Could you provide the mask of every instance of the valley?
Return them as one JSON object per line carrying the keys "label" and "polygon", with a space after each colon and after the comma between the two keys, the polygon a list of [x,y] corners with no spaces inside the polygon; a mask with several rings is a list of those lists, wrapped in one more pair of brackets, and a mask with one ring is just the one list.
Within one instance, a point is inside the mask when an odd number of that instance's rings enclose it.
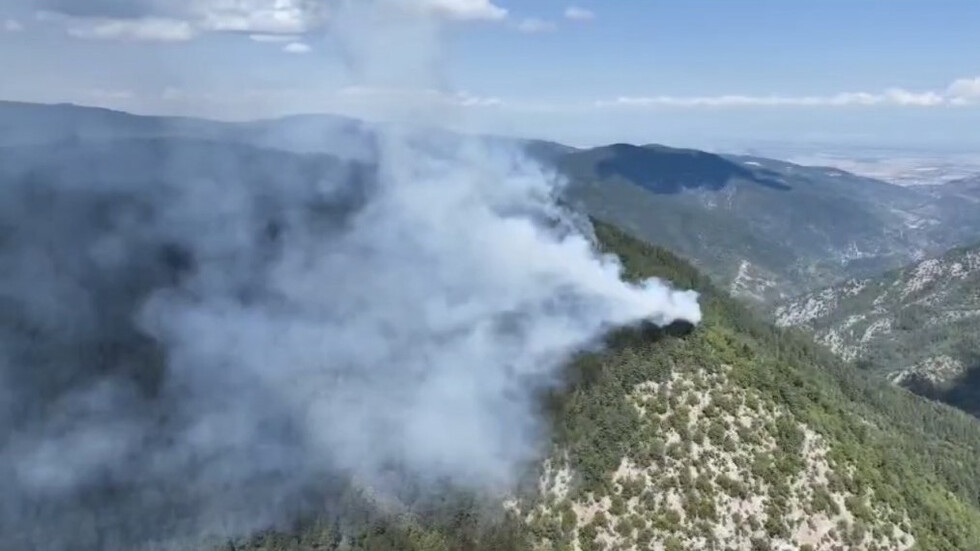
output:
{"label": "valley", "polygon": [[902,187],[831,168],[809,167],[757,157],[731,157],[654,146],[638,147],[624,145],[572,153],[558,161],[570,179],[570,194],[592,215],[625,227],[646,240],[680,253],[738,296],[757,303],[770,304],[850,278],[868,277],[973,241],[980,233],[980,206],[953,198],[956,189],[966,184],[921,188]]}
{"label": "valley", "polygon": [[[327,503],[303,506],[300,516],[252,535],[198,546],[238,551],[460,549],[596,551],[620,549],[859,550],[968,550],[980,545],[980,422],[933,399],[975,414],[980,302],[980,250],[966,244],[980,234],[980,208],[970,179],[928,188],[905,188],[835,169],[658,146],[614,145],[584,150],[546,142],[479,137],[470,138],[506,150],[521,149],[565,182],[560,200],[594,227],[594,245],[622,260],[625,278],[638,282],[654,276],[699,293],[704,320],[690,331],[641,327],[612,330],[599,349],[582,351],[540,398],[548,422],[546,444],[513,490],[494,496],[448,481],[435,494],[406,482],[397,496],[378,494],[369,486],[342,477],[321,488]],[[314,200],[288,215],[316,221],[326,236],[346,232],[378,184],[376,129],[353,120],[296,118],[247,125],[187,119],[166,120],[65,106],[53,107],[74,122],[16,144],[26,124],[48,108],[32,106],[18,119],[22,104],[0,104],[0,176],[9,190],[20,190],[42,217],[4,230],[3,246],[57,235],[45,220],[94,222],[97,229],[119,223],[121,212],[159,217],[132,189],[166,189],[179,181],[256,190],[278,179],[308,183]],[[174,245],[154,254],[149,237],[134,232],[140,265],[153,267],[151,279],[126,282],[127,302],[164,281],[178,281],[194,268],[194,259]],[[117,361],[152,395],[167,373],[147,344],[92,342],[83,351]],[[274,245],[289,224],[270,195],[262,238]],[[429,152],[453,151],[461,137],[437,132],[423,141]],[[95,515],[85,541],[96,546],[118,520]],[[28,331],[12,311],[2,320],[10,331]],[[7,542],[31,541],[35,533],[7,530]],[[99,499],[137,499],[123,486]],[[193,496],[179,492],[159,499],[193,503]],[[133,358],[155,365],[152,375],[134,367]],[[156,533],[138,523],[126,527],[129,534]],[[92,237],[77,229],[78,251]],[[192,520],[175,513],[170,522],[177,527]],[[54,189],[98,191],[59,196]],[[46,351],[32,344],[25,353],[41,357]],[[260,296],[245,281],[244,296]]]}
{"label": "valley", "polygon": [[854,280],[800,297],[776,309],[777,324],[786,327],[799,327],[813,332],[817,339],[843,358],[882,375],[892,382],[929,397],[941,400],[977,415],[975,375],[980,347],[980,248],[973,246],[955,249],[937,258],[931,258],[871,279]]}
{"label": "valley", "polygon": [[979,2],[686,1],[646,2],[506,0],[6,0],[0,6],[0,338],[0,551],[980,551],[980,135]]}

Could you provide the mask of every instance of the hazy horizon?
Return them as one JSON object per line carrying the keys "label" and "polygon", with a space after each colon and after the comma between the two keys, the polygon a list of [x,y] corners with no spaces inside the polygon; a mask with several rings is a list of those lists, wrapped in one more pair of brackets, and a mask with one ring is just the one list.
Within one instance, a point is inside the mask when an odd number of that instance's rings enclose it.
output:
{"label": "hazy horizon", "polygon": [[[0,62],[19,77],[0,82],[0,98],[48,103],[70,102],[154,115],[184,115],[226,120],[265,118],[301,113],[334,113],[362,118],[377,111],[378,104],[398,102],[410,110],[425,110],[437,104],[456,110],[452,127],[473,132],[534,137],[582,146],[613,142],[662,143],[710,149],[750,148],[775,143],[960,151],[980,147],[980,137],[969,129],[980,123],[980,68],[970,54],[980,46],[972,21],[980,19],[980,3],[904,3],[901,9],[881,0],[853,3],[698,0],[694,2],[560,2],[556,0],[419,0],[418,7],[432,11],[448,47],[438,61],[441,78],[433,87],[409,81],[366,87],[349,79],[337,41],[325,30],[330,18],[330,2],[300,0],[197,3],[193,2],[18,0],[0,4]],[[396,59],[402,52],[384,51]]]}

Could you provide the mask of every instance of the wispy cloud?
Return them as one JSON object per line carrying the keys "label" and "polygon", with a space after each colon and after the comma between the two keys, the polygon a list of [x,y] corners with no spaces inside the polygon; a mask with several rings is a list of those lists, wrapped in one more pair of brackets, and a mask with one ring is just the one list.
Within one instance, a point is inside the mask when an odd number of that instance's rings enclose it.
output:
{"label": "wispy cloud", "polygon": [[[167,41],[184,41],[208,32],[246,33],[251,39],[261,42],[275,42],[277,36],[286,36],[285,42],[323,27],[330,15],[331,2],[304,0],[161,0],[127,0],[123,2],[99,2],[78,0],[71,2],[43,2],[39,4],[43,9],[37,12],[40,20],[62,25],[70,36],[85,39]],[[452,21],[502,21],[508,18],[508,11],[490,0],[387,0],[400,3],[404,9],[420,11]]]}
{"label": "wispy cloud", "polygon": [[308,44],[301,42],[291,42],[283,47],[283,51],[287,53],[294,54],[306,54],[311,52],[312,48]]}
{"label": "wispy cloud", "polygon": [[232,2],[222,2],[210,0],[202,2],[191,2],[186,12],[203,30],[276,34],[299,34],[307,32],[319,26],[324,21],[325,13],[320,3],[301,0],[239,0]]}
{"label": "wispy cloud", "polygon": [[130,100],[136,97],[133,91],[129,90],[106,89],[100,88],[93,88],[85,91],[85,95],[93,99],[100,100]]}
{"label": "wispy cloud", "polygon": [[902,88],[891,88],[881,92],[845,92],[829,95],[727,95],[705,96],[624,96],[595,102],[595,107],[606,108],[650,108],[665,107],[688,108],[791,107],[856,107],[885,106],[912,107],[934,107],[980,103],[980,78],[958,80],[943,90],[910,91]]}
{"label": "wispy cloud", "polygon": [[66,31],[69,35],[80,39],[167,42],[174,42],[190,40],[196,35],[197,31],[189,22],[176,19],[164,18],[114,19],[63,17],[42,17],[42,19],[59,21],[65,25]]}
{"label": "wispy cloud", "polygon": [[557,30],[557,25],[553,22],[535,18],[525,18],[514,26],[518,31],[529,34],[535,34],[540,33],[553,32]]}
{"label": "wispy cloud", "polygon": [[581,7],[571,6],[564,10],[564,17],[569,20],[576,21],[589,21],[595,19],[595,15],[593,11]]}
{"label": "wispy cloud", "polygon": [[975,77],[971,78],[965,78],[959,79],[950,84],[946,92],[947,96],[951,98],[953,103],[958,105],[974,103],[980,103],[980,77]]}
{"label": "wispy cloud", "polygon": [[414,0],[406,5],[414,5],[419,9],[426,10],[451,19],[466,21],[484,20],[491,21],[498,21],[506,19],[509,11],[489,0]]}
{"label": "wispy cloud", "polygon": [[169,41],[189,40],[204,32],[238,32],[269,35],[280,34],[302,34],[318,27],[324,21],[325,13],[322,3],[303,0],[246,0],[224,1],[170,0],[163,2],[152,0],[128,0],[124,2],[43,2],[37,14],[40,20],[62,25],[68,34],[82,39]]}
{"label": "wispy cloud", "polygon": [[263,43],[276,43],[291,42],[297,39],[296,35],[262,34],[252,34],[248,36],[252,41]]}
{"label": "wispy cloud", "polygon": [[23,24],[16,20],[12,19],[5,19],[0,27],[3,31],[12,33],[16,32],[20,32],[24,30]]}
{"label": "wispy cloud", "polygon": [[400,102],[419,104],[446,104],[461,107],[497,107],[505,105],[500,98],[475,95],[464,91],[456,92],[448,92],[432,89],[409,89],[354,86],[342,89],[338,92],[338,96],[345,98],[371,102],[396,100]]}

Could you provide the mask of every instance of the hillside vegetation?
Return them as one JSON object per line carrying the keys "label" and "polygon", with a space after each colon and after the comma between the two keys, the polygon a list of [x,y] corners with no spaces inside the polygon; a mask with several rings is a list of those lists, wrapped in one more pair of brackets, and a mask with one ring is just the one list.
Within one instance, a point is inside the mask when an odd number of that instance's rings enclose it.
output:
{"label": "hillside vegetation", "polygon": [[[298,522],[239,542],[209,541],[199,547],[232,550],[544,550],[607,551],[908,549],[947,551],[980,549],[980,429],[974,418],[885,384],[872,370],[861,370],[817,345],[802,331],[770,325],[731,297],[731,293],[764,301],[850,275],[869,273],[962,238],[977,227],[976,203],[906,190],[833,170],[659,147],[612,146],[581,151],[539,141],[530,145],[536,155],[556,164],[572,179],[569,201],[599,220],[595,233],[604,250],[621,256],[628,278],[661,277],[701,292],[705,319],[699,326],[639,327],[612,333],[604,349],[581,354],[567,367],[566,385],[541,397],[541,412],[551,423],[539,462],[528,466],[523,485],[501,496],[398,480],[396,499],[338,475],[297,503],[269,503],[276,510],[314,511]],[[227,181],[258,188],[278,178],[355,184],[327,191],[311,212],[339,225],[375,181],[371,130],[356,124],[358,140],[337,140],[352,121],[300,117],[260,123],[224,124],[190,119],[162,120],[98,110],[0,104],[1,134],[26,140],[0,140],[0,179],[24,187],[43,215],[5,229],[8,243],[23,235],[47,236],[56,214],[93,211],[96,224],[109,224],[116,209],[127,204],[127,186],[155,188],[169,181]],[[947,369],[953,360],[967,367],[969,356],[957,356],[976,336],[976,257],[967,250],[896,273],[880,284],[863,276],[831,291],[833,305],[805,300],[784,310],[783,325],[848,322],[863,346],[884,335],[877,353],[844,354],[912,379],[920,372],[899,362],[918,355]],[[80,503],[62,503],[85,533],[75,550],[153,538],[89,517],[88,504],[115,497],[111,487],[106,494],[88,493]],[[123,367],[150,393],[159,383],[144,358],[161,363],[152,347],[103,346],[96,339],[91,353],[127,359]],[[188,261],[176,248],[140,251],[157,278],[176,278]],[[94,199],[81,195],[55,202],[33,184],[47,181],[107,192]],[[176,505],[150,523],[166,534],[196,512]],[[157,280],[135,280],[120,289],[98,289],[134,302]],[[310,155],[324,142],[355,147],[357,155],[345,150]],[[153,488],[116,501],[120,510],[154,492]],[[649,243],[657,243],[693,260],[700,269]],[[16,325],[18,312],[2,312],[0,322]],[[68,117],[81,117],[72,125],[38,124]],[[50,381],[56,391],[77,380],[64,377]],[[27,508],[25,514],[43,518],[44,511]],[[270,223],[266,235],[276,236],[281,228]],[[854,300],[853,314],[837,307]],[[280,132],[296,138],[294,142],[276,140]]]}
{"label": "hillside vegetation", "polygon": [[[595,217],[626,229],[646,241],[664,247],[689,260],[731,294],[758,303],[770,304],[852,278],[866,278],[975,240],[980,233],[980,201],[975,180],[968,179],[943,186],[902,187],[828,167],[803,166],[767,158],[726,155],[654,145],[615,144],[581,150],[552,142],[483,136],[484,142],[522,150],[568,179],[568,201]],[[143,179],[164,157],[175,178],[184,176],[183,162],[200,163],[191,146],[200,150],[231,149],[255,159],[240,166],[255,167],[268,158],[309,171],[321,170],[315,165],[343,159],[370,167],[378,153],[377,134],[382,125],[336,116],[304,115],[252,122],[221,122],[191,118],[138,116],[115,111],[67,105],[43,105],[0,101],[0,154],[14,169],[28,165],[54,165],[39,172],[46,176],[55,170],[77,179],[97,171],[70,170],[90,161],[113,178],[129,171]],[[433,129],[426,139],[434,150],[459,141],[459,135]],[[131,149],[112,158],[127,161],[103,169],[101,158],[112,146]],[[252,170],[241,170],[243,177],[251,178]]]}
{"label": "hillside vegetation", "polygon": [[980,395],[976,371],[980,366],[980,246],[952,250],[941,257],[925,260],[873,279],[856,280],[801,297],[776,309],[777,321],[782,326],[798,326],[814,333],[817,339],[845,359],[858,361],[863,367],[888,376],[892,381],[922,394],[945,401],[975,414],[980,411],[976,398]]}
{"label": "hillside vegetation", "polygon": [[841,362],[803,337],[768,325],[710,284],[706,278],[668,252],[644,244],[613,227],[599,223],[596,233],[606,248],[620,255],[631,278],[658,276],[701,290],[707,319],[690,334],[685,327],[633,329],[611,334],[607,350],[583,355],[570,366],[569,387],[544,398],[553,428],[553,451],[524,489],[504,503],[458,491],[382,513],[367,497],[352,488],[341,509],[287,533],[272,533],[227,548],[255,550],[316,549],[424,550],[517,549],[609,550],[618,549],[682,550],[687,549],[865,549],[972,550],[980,547],[980,430],[970,417],[887,386]]}
{"label": "hillside vegetation", "polygon": [[980,217],[980,203],[964,201],[914,188],[905,188],[832,168],[803,166],[766,158],[718,155],[696,150],[620,144],[568,153],[558,158],[557,166],[570,179],[570,196],[593,216],[628,230],[648,242],[663,246],[686,258],[733,295],[755,302],[774,302],[854,277],[868,277],[976,239]]}

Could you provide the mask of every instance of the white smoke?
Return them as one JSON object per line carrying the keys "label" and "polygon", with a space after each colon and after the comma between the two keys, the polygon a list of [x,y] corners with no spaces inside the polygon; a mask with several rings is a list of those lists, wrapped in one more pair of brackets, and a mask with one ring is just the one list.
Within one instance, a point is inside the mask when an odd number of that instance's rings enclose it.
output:
{"label": "white smoke", "polygon": [[[534,399],[541,390],[560,383],[563,365],[577,352],[593,346],[612,328],[644,322],[700,321],[697,295],[652,279],[637,285],[624,282],[617,259],[600,255],[556,202],[562,181],[514,149],[474,139],[449,142],[421,132],[388,129],[378,136],[376,167],[349,166],[309,177],[309,171],[287,170],[285,156],[261,168],[241,166],[243,157],[209,149],[177,152],[166,149],[146,167],[129,155],[118,160],[152,173],[139,186],[99,173],[81,183],[50,182],[46,202],[38,202],[31,186],[4,187],[0,223],[17,229],[0,252],[5,305],[0,371],[3,429],[13,435],[0,441],[0,472],[16,482],[0,500],[0,525],[15,545],[27,542],[39,549],[60,549],[69,537],[81,548],[125,548],[135,541],[245,532],[290,516],[289,506],[329,474],[351,475],[385,493],[391,478],[451,482],[481,489],[505,489],[540,452],[544,428]],[[387,44],[389,48],[413,52],[398,57],[430,68],[432,57],[412,48],[435,44],[438,21],[382,0],[338,12],[352,65],[368,86],[405,71],[404,65],[389,71],[380,55],[386,37],[427,36],[428,41]],[[123,499],[85,504],[85,493],[108,486],[130,497]],[[168,270],[155,269],[148,251],[163,250]],[[203,161],[211,177],[188,178]],[[162,365],[152,376],[145,363],[154,359]],[[176,507],[193,518],[166,517]],[[256,172],[272,178],[255,182]]]}
{"label": "white smoke", "polygon": [[[249,385],[256,395],[300,422],[302,439],[327,461],[364,476],[376,475],[387,464],[397,461],[417,475],[449,476],[477,484],[506,484],[522,461],[532,458],[539,429],[532,397],[540,385],[554,383],[569,355],[591,344],[607,329],[650,319],[662,325],[678,319],[699,321],[695,293],[674,291],[658,280],[635,286],[622,282],[616,259],[598,257],[584,236],[548,224],[560,215],[552,203],[556,180],[519,156],[464,147],[436,159],[395,135],[382,139],[379,185],[370,201],[341,234],[327,238],[306,220],[290,220],[283,232],[279,257],[264,263],[251,243],[254,199],[227,188],[214,197],[196,190],[172,207],[200,265],[179,291],[167,290],[152,297],[142,312],[144,327],[168,349],[175,376],[222,378],[221,386]],[[260,422],[249,400],[221,405],[201,421],[211,442],[254,432],[248,421]],[[260,287],[248,301],[238,297],[243,270],[260,279]],[[307,198],[289,182],[276,182],[277,194],[300,207]],[[205,388],[204,402],[217,390],[211,380],[189,386]]]}

